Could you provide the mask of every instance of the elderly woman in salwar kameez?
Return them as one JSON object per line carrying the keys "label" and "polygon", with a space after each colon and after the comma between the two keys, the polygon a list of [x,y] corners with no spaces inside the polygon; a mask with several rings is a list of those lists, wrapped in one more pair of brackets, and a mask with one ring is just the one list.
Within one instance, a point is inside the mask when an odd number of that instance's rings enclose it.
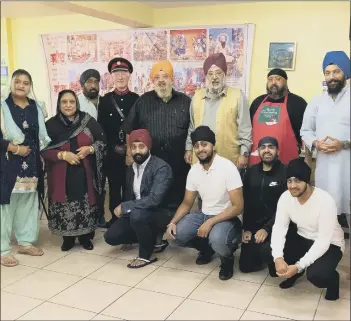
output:
{"label": "elderly woman in salwar kameez", "polygon": [[32,245],[37,241],[39,230],[39,202],[38,191],[43,193],[43,179],[42,164],[40,158],[40,150],[48,145],[50,141],[46,131],[42,109],[33,99],[27,98],[33,87],[32,78],[28,72],[20,69],[14,72],[12,76],[10,93],[7,99],[1,102],[1,121],[0,144],[1,149],[0,172],[1,176],[0,191],[1,235],[1,264],[5,266],[15,266],[19,261],[10,254],[11,233],[14,232],[19,248],[17,253],[38,256],[44,255],[42,250]]}
{"label": "elderly woman in salwar kameez", "polygon": [[99,215],[103,185],[104,180],[102,170],[105,153],[105,136],[102,129],[95,119],[88,114],[80,111],[78,98],[72,90],[64,90],[59,93],[57,105],[57,114],[46,122],[48,134],[52,141],[50,145],[42,152],[48,179],[48,198],[49,202],[48,217],[49,229],[55,234],[63,237],[62,251],[69,251],[74,245],[77,236],[80,243],[86,250],[93,250],[91,239],[96,227],[96,219]]}

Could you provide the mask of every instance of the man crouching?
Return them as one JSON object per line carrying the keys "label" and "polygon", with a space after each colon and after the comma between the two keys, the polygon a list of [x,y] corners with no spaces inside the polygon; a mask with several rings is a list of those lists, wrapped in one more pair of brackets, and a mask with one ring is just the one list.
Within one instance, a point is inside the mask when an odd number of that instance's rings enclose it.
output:
{"label": "man crouching", "polygon": [[[219,276],[220,280],[228,280],[233,276],[234,253],[241,238],[241,222],[237,216],[241,214],[243,209],[243,203],[242,182],[236,166],[230,161],[216,154],[214,150],[215,142],[215,133],[206,126],[199,126],[191,135],[194,150],[199,162],[192,167],[188,175],[184,200],[168,226],[167,232],[168,238],[174,238],[177,244],[184,247],[196,248],[199,252],[196,264],[201,265],[211,262],[215,251],[219,254],[221,265]],[[198,193],[202,200],[202,211],[189,213],[195,201]]]}

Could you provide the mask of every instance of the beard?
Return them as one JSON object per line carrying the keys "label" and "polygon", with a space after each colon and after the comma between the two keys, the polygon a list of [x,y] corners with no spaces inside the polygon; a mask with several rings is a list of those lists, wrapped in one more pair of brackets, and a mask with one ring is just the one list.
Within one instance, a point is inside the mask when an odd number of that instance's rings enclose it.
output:
{"label": "beard", "polygon": [[92,99],[94,99],[98,97],[99,93],[99,91],[95,89],[91,89],[93,90],[85,91],[84,90],[84,95],[89,98]]}
{"label": "beard", "polygon": [[150,152],[149,152],[145,154],[137,153],[132,156],[132,157],[136,164],[137,163],[139,165],[143,164],[148,158],[150,156]]}
{"label": "beard", "polygon": [[276,85],[273,85],[269,88],[267,84],[266,88],[267,94],[274,99],[282,98],[287,90],[287,86],[282,86],[284,87],[280,88]]}
{"label": "beard", "polygon": [[171,96],[172,90],[172,84],[169,84],[165,82],[158,82],[154,87],[154,89],[157,94],[160,98],[166,98]]}
{"label": "beard", "polygon": [[[345,77],[341,80],[334,80],[327,82],[328,92],[330,94],[336,94],[340,93],[343,88],[345,85],[346,80]],[[334,82],[333,84],[331,83]]]}
{"label": "beard", "polygon": [[296,196],[293,196],[297,198],[298,198],[302,196],[306,193],[308,186],[308,184],[306,184],[305,189]]}
{"label": "beard", "polygon": [[198,157],[200,164],[202,165],[210,163],[213,157],[213,153],[214,155],[213,150],[205,159],[201,159]]}
{"label": "beard", "polygon": [[260,158],[263,163],[264,164],[270,166],[275,163],[278,157],[277,156],[276,154],[275,156],[271,155],[273,156],[272,160],[269,161],[265,161],[264,159],[264,155],[266,154],[262,155],[262,158],[260,154]]}

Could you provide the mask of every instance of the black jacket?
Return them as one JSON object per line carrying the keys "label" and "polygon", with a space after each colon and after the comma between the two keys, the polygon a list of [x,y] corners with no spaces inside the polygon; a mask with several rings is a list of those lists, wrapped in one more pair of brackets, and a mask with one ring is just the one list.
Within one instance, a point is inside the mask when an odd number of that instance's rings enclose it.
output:
{"label": "black jacket", "polygon": [[277,205],[279,199],[283,192],[287,190],[286,173],[286,166],[277,160],[270,171],[263,171],[263,166],[262,162],[251,167],[246,172],[243,183],[244,206],[243,223],[243,229],[254,233],[258,230],[263,228],[270,234],[274,223]]}
{"label": "black jacket", "polygon": [[[300,148],[301,148],[302,142],[300,134],[300,131],[302,124],[304,113],[307,106],[307,102],[303,98],[299,96],[289,92],[287,102],[287,110],[288,114],[291,124],[293,130],[297,141]],[[258,97],[253,101],[250,107],[250,116],[252,121],[257,110],[259,106],[267,95],[267,94]],[[275,100],[271,98],[266,99],[268,102],[283,103],[285,98],[286,97],[282,97],[281,99]]]}
{"label": "black jacket", "polygon": [[126,201],[121,203],[122,214],[125,214],[134,210],[135,209],[144,209],[167,208],[167,200],[168,192],[172,182],[173,176],[171,167],[163,160],[155,156],[151,156],[151,157],[144,170],[140,188],[141,199],[136,200],[133,187],[134,177],[134,171],[132,165],[127,168],[126,181],[126,188],[125,197]]}

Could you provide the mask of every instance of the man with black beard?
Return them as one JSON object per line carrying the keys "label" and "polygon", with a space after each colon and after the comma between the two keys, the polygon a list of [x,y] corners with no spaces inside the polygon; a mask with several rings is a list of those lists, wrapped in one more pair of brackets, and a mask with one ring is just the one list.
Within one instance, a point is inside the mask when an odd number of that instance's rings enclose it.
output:
{"label": "man with black beard", "polygon": [[[241,251],[239,263],[240,270],[245,273],[258,271],[265,267],[265,258],[270,251],[270,239],[273,223],[274,225],[275,216],[278,200],[287,187],[286,182],[286,167],[279,160],[279,148],[278,141],[273,137],[262,137],[258,144],[259,155],[261,162],[248,168],[243,181],[244,208],[243,221],[243,229]],[[275,275],[274,269],[269,274]]]}
{"label": "man with black beard", "polygon": [[[200,126],[192,132],[191,137],[195,153],[200,162],[192,166],[188,174],[184,200],[168,226],[167,233],[168,238],[174,239],[178,245],[185,247],[196,248],[199,252],[196,264],[201,265],[210,263],[215,252],[219,254],[221,262],[219,277],[222,281],[232,278],[234,265],[234,253],[241,239],[241,222],[238,216],[242,213],[243,207],[242,181],[237,167],[229,160],[216,154],[214,148],[216,141],[214,132],[207,126]],[[202,200],[202,211],[190,212],[198,194]]]}
{"label": "man with black beard", "polygon": [[336,202],[340,222],[347,226],[345,219],[345,213],[349,221],[350,211],[350,85],[346,82],[350,77],[350,58],[342,51],[333,51],[326,54],[323,63],[323,70],[328,88],[328,91],[313,98],[307,107],[301,130],[301,136],[307,147],[311,150],[317,149],[318,153],[316,163],[315,180],[316,187],[323,189],[330,193]]}
{"label": "man with black beard", "polygon": [[252,125],[252,138],[253,144],[250,157],[250,165],[256,164],[260,162],[258,147],[258,143],[262,137],[271,136],[276,138],[280,147],[280,159],[282,163],[286,164],[291,160],[299,156],[302,143],[300,136],[300,131],[303,118],[307,103],[303,98],[294,94],[289,91],[287,82],[288,76],[284,70],[277,68],[271,70],[267,76],[267,82],[266,86],[267,94],[257,97],[252,103],[250,107],[250,114]]}
{"label": "man with black beard", "polygon": [[98,71],[94,69],[88,69],[82,73],[80,78],[80,82],[82,89],[82,94],[79,95],[78,98],[80,105],[80,110],[89,114],[95,119],[97,119],[98,112],[99,98],[99,93],[100,89],[99,85],[100,79],[100,75]]}
{"label": "man with black beard", "polygon": [[152,140],[148,131],[144,129],[138,129],[130,133],[128,140],[131,154],[134,161],[133,165],[128,167],[127,171],[125,200],[115,208],[114,213],[118,219],[111,226],[106,232],[104,236],[107,243],[113,245],[139,243],[139,256],[134,259],[128,266],[130,268],[141,268],[158,260],[153,254],[157,236],[166,229],[167,225],[175,213],[168,208],[169,203],[168,199],[170,187],[172,183],[172,169],[166,162],[159,158],[150,154],[152,146]]}

